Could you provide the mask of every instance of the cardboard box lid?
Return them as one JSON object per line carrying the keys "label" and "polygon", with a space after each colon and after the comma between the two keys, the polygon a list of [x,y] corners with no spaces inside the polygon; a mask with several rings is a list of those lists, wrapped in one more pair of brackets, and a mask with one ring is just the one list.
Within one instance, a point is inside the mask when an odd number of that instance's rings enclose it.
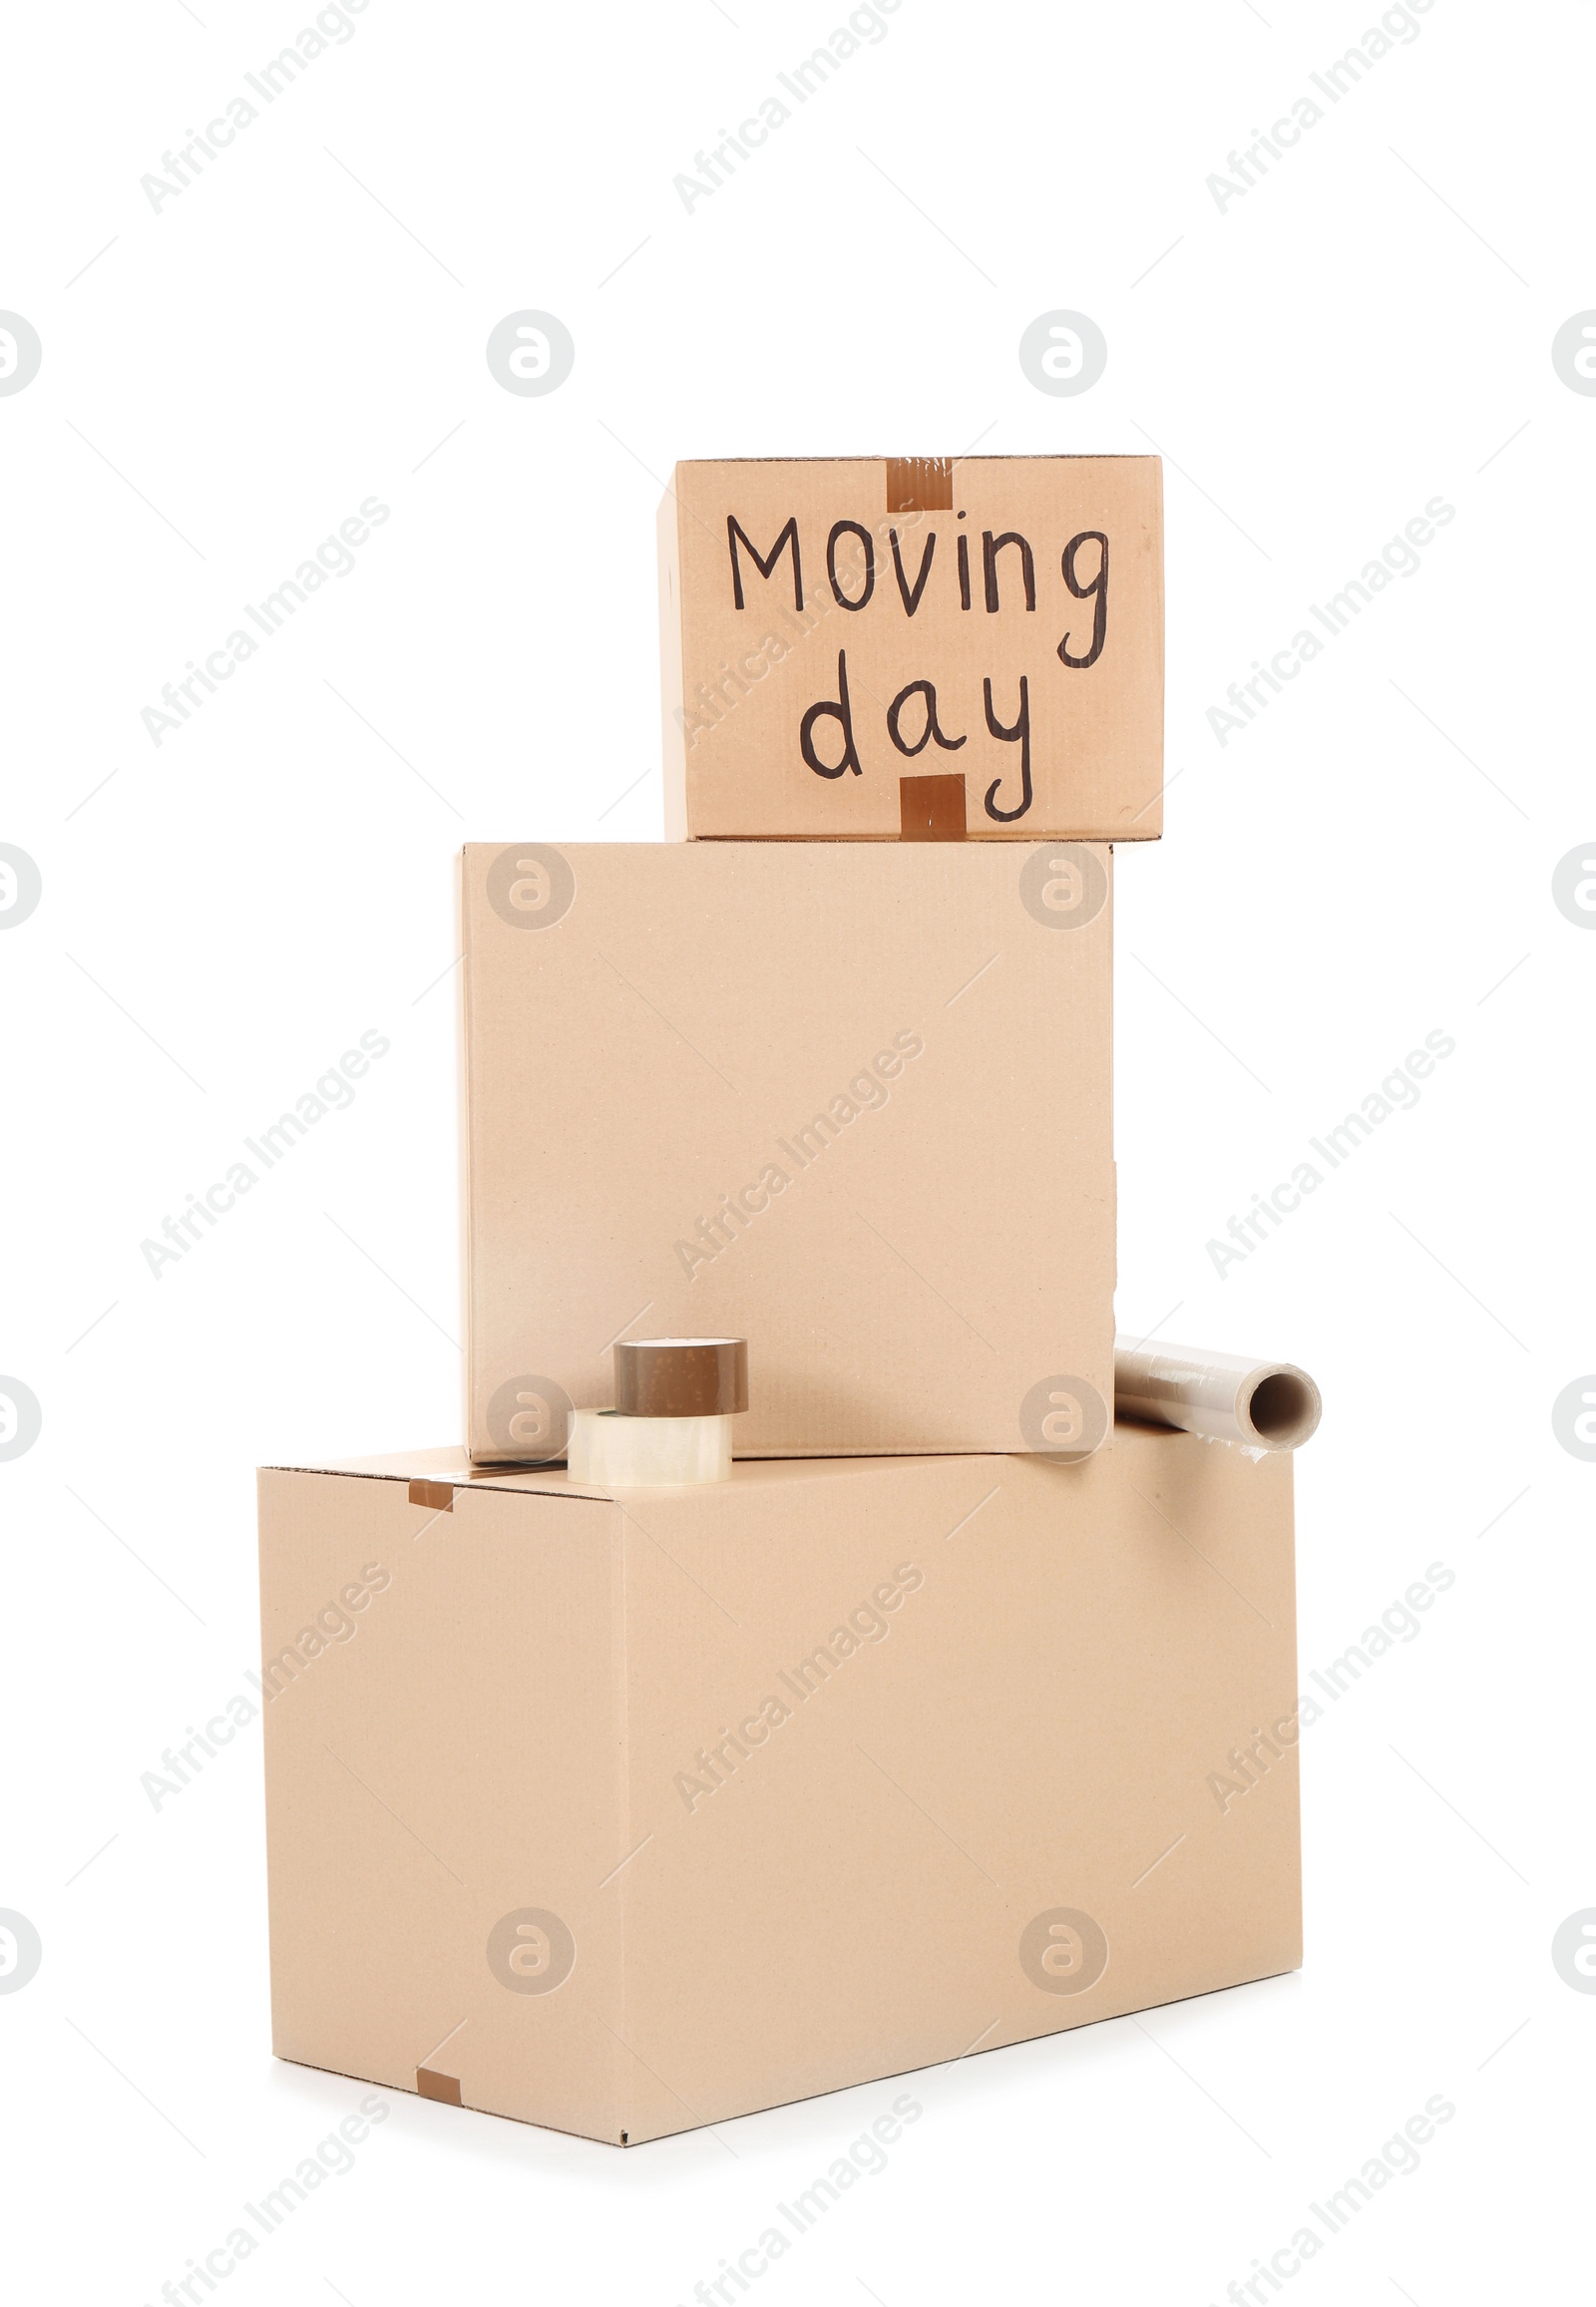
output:
{"label": "cardboard box lid", "polygon": [[[298,1473],[519,1493],[559,1498],[612,1502],[642,1495],[692,1501],[710,1487],[722,1489],[727,1485],[678,1484],[614,1487],[572,1481],[563,1465],[499,1465],[474,1462],[461,1444],[352,1458],[261,1465],[259,1473]],[[785,1489],[854,1473],[861,1468],[897,1466],[899,1458],[843,1458],[753,1459],[733,1460],[731,1483],[744,1490]]]}
{"label": "cardboard box lid", "polygon": [[563,1465],[527,1466],[474,1464],[461,1444],[345,1459],[323,1459],[263,1465],[258,1471],[337,1475],[396,1482],[492,1488],[571,1497],[607,1497],[612,1493],[570,1481]]}

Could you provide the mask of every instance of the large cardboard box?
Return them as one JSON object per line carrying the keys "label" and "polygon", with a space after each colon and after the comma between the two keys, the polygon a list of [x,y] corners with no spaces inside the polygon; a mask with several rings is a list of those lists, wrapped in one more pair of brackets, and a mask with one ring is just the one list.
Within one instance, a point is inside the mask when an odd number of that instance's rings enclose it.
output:
{"label": "large cardboard box", "polygon": [[873,458],[680,463],[659,512],[661,650],[667,833],[680,837],[1150,839],[1162,832],[1163,599],[1161,462],[1155,456],[882,460]]}
{"label": "large cardboard box", "polygon": [[1110,854],[1090,845],[673,844],[553,846],[467,847],[463,892],[468,1215],[468,1446],[481,1461],[549,1460],[564,1449],[569,1409],[612,1402],[610,1345],[619,1336],[744,1336],[749,1342],[751,1406],[733,1430],[739,1456],[1095,1448],[1111,1425],[1113,1250]]}
{"label": "large cardboard box", "polygon": [[439,1451],[259,1477],[273,2038],[278,2057],[622,2145],[1288,1970],[1301,1961],[1291,1463],[1173,1433],[1121,1426],[1115,1449],[1069,1467],[1027,1457],[738,1463],[729,1485],[603,1494],[547,1470],[473,1474],[463,1452]]}

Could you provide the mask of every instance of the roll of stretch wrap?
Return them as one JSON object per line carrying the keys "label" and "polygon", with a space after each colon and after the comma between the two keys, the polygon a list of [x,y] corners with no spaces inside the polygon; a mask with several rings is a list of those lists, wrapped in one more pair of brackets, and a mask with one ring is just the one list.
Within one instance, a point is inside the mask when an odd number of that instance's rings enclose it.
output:
{"label": "roll of stretch wrap", "polygon": [[1141,1345],[1123,1337],[1115,1343],[1115,1412],[1265,1452],[1295,1450],[1311,1438],[1321,1420],[1322,1400],[1317,1383],[1298,1365],[1183,1346]]}

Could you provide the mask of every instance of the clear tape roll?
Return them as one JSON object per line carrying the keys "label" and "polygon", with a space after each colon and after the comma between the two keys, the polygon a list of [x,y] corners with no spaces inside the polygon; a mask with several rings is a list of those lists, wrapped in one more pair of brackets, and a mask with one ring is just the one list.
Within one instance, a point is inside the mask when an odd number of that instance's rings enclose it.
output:
{"label": "clear tape roll", "polygon": [[1299,1365],[1176,1346],[1146,1346],[1124,1338],[1115,1341],[1115,1415],[1126,1415],[1263,1452],[1294,1451],[1312,1438],[1322,1416],[1322,1398],[1316,1382]]}
{"label": "clear tape roll", "polygon": [[680,1485],[731,1480],[731,1416],[629,1416],[610,1411],[577,1409],[571,1415],[568,1446],[568,1471],[573,1480],[601,1487],[618,1486]]}

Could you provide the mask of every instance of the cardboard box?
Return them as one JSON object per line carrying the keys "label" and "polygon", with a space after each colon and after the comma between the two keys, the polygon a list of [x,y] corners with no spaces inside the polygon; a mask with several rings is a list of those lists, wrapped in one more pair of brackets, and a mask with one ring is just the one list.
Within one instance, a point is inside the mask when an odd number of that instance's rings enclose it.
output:
{"label": "cardboard box", "polygon": [[1162,832],[1163,600],[1161,463],[1155,456],[717,461],[678,464],[659,516],[666,832],[673,838],[950,838],[1142,840]]}
{"label": "cardboard box", "polygon": [[1097,1447],[1111,1424],[1113,1256],[1110,854],[1090,845],[726,844],[468,847],[463,890],[468,1215],[468,1447],[482,1461],[548,1460],[563,1451],[570,1408],[611,1404],[611,1343],[623,1334],[746,1337],[752,1405],[733,1430],[737,1455],[784,1456]]}
{"label": "cardboard box", "polygon": [[729,1485],[604,1495],[546,1470],[473,1474],[463,1453],[439,1451],[259,1477],[273,2044],[278,2057],[622,2145],[1285,1971],[1301,1961],[1291,1459],[1125,1426],[1113,1449],[1070,1467],[1019,1457],[739,1463]]}

